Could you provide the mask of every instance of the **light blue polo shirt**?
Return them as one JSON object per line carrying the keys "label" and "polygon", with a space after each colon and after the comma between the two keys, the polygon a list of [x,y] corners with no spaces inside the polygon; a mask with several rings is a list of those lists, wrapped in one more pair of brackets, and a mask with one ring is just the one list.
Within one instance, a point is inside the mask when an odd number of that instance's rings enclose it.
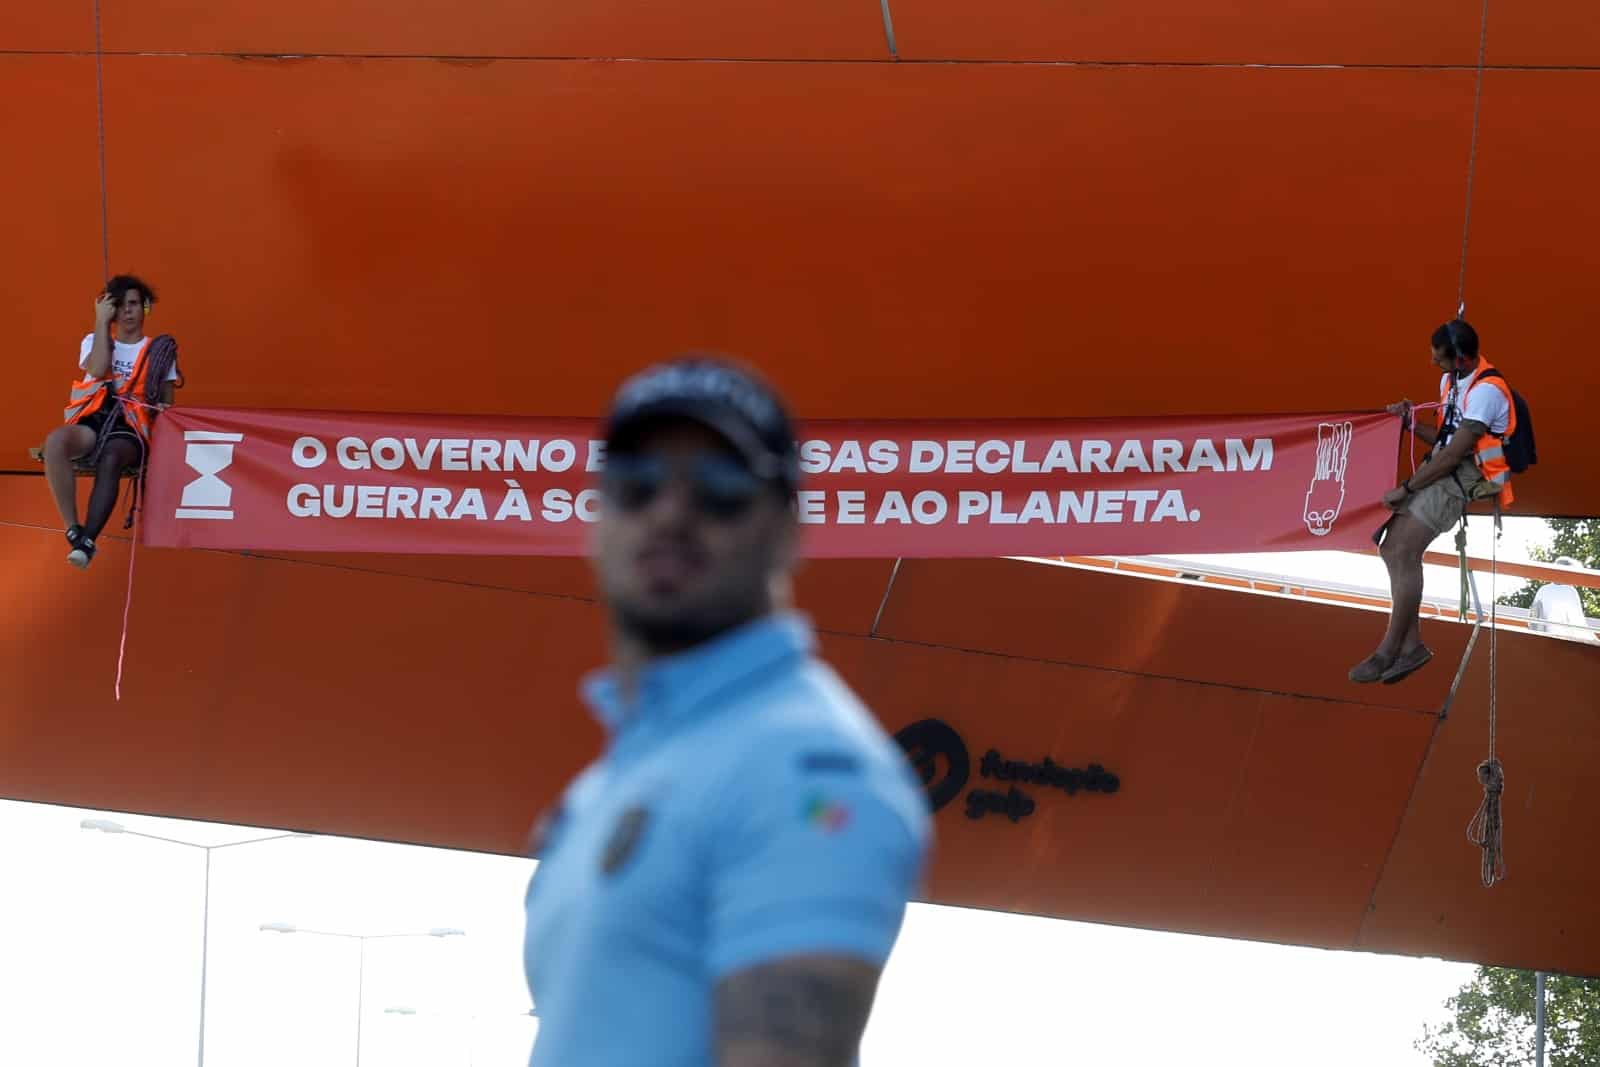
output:
{"label": "light blue polo shirt", "polygon": [[567,787],[548,824],[526,899],[525,968],[540,1021],[531,1067],[709,1067],[713,1062],[713,992],[718,980],[743,968],[799,952],[847,954],[882,965],[897,937],[908,899],[918,892],[932,835],[926,796],[905,755],[834,672],[815,657],[812,631],[801,615],[779,614],[752,622],[686,652],[655,661],[642,673],[635,707],[625,707],[610,671],[585,678],[582,694],[610,734],[605,752]]}

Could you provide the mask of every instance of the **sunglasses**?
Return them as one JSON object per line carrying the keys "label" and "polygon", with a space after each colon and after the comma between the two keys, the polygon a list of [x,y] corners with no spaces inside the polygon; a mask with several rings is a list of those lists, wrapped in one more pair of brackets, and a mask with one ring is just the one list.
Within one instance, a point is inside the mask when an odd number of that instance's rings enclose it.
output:
{"label": "sunglasses", "polygon": [[772,482],[759,476],[735,458],[723,454],[701,453],[681,463],[672,463],[658,455],[636,455],[611,453],[607,457],[601,481],[603,493],[624,512],[633,513],[645,509],[665,488],[675,475],[687,480],[695,507],[709,517],[723,521],[735,520],[745,514],[756,500],[773,486]]}

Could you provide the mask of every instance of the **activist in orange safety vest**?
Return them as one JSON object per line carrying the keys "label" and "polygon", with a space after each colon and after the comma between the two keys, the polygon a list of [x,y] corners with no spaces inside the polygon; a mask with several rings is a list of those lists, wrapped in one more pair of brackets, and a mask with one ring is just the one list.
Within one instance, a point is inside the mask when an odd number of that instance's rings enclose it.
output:
{"label": "activist in orange safety vest", "polygon": [[[72,384],[62,424],[47,437],[43,451],[47,480],[65,528],[69,547],[68,562],[81,569],[88,567],[96,550],[95,542],[115,506],[123,470],[142,461],[157,410],[152,404],[151,378],[158,375],[161,385],[155,395],[162,406],[172,404],[178,375],[174,346],[168,337],[153,343],[143,335],[144,321],[157,297],[149,285],[134,276],[120,275],[111,279],[94,303],[94,329],[81,341],[79,365],[84,375]],[[79,524],[74,464],[85,458],[93,462],[94,476],[85,523]],[[152,357],[158,349],[166,358]]]}
{"label": "activist in orange safety vest", "polygon": [[1423,588],[1423,556],[1432,542],[1461,519],[1471,502],[1497,497],[1497,506],[1508,507],[1513,497],[1504,443],[1517,429],[1516,407],[1509,385],[1479,353],[1479,337],[1470,325],[1459,319],[1440,326],[1431,337],[1432,362],[1443,371],[1440,388],[1442,418],[1435,428],[1413,423],[1411,402],[1405,400],[1387,407],[1419,439],[1432,446],[1429,457],[1409,478],[1382,498],[1395,513],[1384,529],[1380,549],[1390,577],[1392,609],[1387,633],[1375,652],[1348,673],[1352,682],[1398,682],[1428,662],[1433,654],[1421,640],[1419,615]]}

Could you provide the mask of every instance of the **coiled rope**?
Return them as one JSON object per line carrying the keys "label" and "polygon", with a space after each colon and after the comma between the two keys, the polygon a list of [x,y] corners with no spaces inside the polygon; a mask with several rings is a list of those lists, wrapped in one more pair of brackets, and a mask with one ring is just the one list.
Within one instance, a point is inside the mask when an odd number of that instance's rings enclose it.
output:
{"label": "coiled rope", "polygon": [[1477,766],[1477,777],[1484,790],[1484,797],[1467,830],[1468,840],[1482,850],[1481,877],[1485,887],[1491,887],[1507,875],[1503,852],[1503,825],[1502,802],[1505,780],[1504,771],[1496,753],[1497,715],[1496,697],[1497,693],[1497,602],[1494,593],[1497,576],[1497,549],[1500,532],[1500,515],[1497,507],[1495,517],[1495,535],[1492,552],[1492,574],[1490,616],[1489,696],[1488,710],[1489,734],[1488,757]]}

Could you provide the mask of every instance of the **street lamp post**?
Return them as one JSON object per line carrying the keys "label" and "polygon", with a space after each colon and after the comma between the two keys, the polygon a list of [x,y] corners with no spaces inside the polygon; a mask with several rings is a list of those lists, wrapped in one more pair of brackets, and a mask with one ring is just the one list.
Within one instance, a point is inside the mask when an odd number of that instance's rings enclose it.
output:
{"label": "street lamp post", "polygon": [[281,833],[238,841],[209,845],[131,830],[114,820],[92,818],[80,820],[80,829],[136,837],[201,850],[205,853],[202,935],[202,964],[200,980],[200,1000],[197,1060],[198,1067],[204,1066],[209,927],[209,897],[211,866],[211,854],[214,850],[283,839],[312,837],[306,833]]}
{"label": "street lamp post", "polygon": [[260,931],[287,934],[302,933],[357,941],[359,945],[358,967],[355,1058],[355,1067],[360,1067],[363,1001],[364,993],[364,967],[366,943],[371,940],[425,937],[441,938],[466,935],[464,930],[448,927],[437,927],[424,931],[377,934],[358,934],[302,928],[289,923],[264,923],[260,925]]}
{"label": "street lamp post", "polygon": [[1546,995],[1546,977],[1545,972],[1539,970],[1536,974],[1536,1052],[1535,1067],[1544,1067],[1545,1061]]}

